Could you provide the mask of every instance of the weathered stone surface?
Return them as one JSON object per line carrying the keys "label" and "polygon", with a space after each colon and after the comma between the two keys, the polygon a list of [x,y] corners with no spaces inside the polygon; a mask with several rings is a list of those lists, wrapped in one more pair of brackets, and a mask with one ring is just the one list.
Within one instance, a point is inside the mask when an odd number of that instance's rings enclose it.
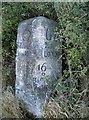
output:
{"label": "weathered stone surface", "polygon": [[55,48],[59,42],[59,40],[55,34],[55,30],[58,25],[57,23],[44,17],[35,17],[35,18],[27,20],[24,21],[20,23],[18,29],[17,44],[16,63],[16,95],[26,103],[28,107],[28,110],[39,117],[43,115],[42,107],[48,99],[50,94],[52,91],[58,79],[61,75],[61,59],[58,63],[58,58],[60,54],[61,56],[61,49],[58,53],[57,50]]}

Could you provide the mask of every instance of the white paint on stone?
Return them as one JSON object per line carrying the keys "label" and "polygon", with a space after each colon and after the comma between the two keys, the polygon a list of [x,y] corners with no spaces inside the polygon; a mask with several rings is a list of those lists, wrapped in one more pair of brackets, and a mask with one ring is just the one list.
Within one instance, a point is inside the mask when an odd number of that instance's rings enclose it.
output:
{"label": "white paint on stone", "polygon": [[48,99],[50,95],[50,94],[54,88],[54,85],[61,76],[61,59],[59,62],[57,61],[59,56],[61,55],[61,49],[59,54],[58,52],[55,48],[59,43],[59,39],[54,37],[54,29],[59,25],[54,21],[50,20],[44,17],[35,17],[35,18],[23,21],[23,22],[19,24],[17,39],[17,43],[16,62],[16,96],[17,96],[22,100],[24,101],[28,108],[28,111],[31,112],[38,117],[40,117],[43,115],[43,111],[42,109],[44,105],[44,104]]}
{"label": "white paint on stone", "polygon": [[23,54],[27,51],[26,50],[25,48],[19,48],[17,49],[18,53]]}

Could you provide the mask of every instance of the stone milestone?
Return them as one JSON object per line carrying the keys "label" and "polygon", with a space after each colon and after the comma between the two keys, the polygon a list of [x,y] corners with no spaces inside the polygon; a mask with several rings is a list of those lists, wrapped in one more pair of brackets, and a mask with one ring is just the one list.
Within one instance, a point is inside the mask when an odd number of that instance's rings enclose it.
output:
{"label": "stone milestone", "polygon": [[16,80],[15,87],[16,91],[15,92],[16,96],[24,102],[27,106],[28,111],[31,112],[38,117],[41,117],[43,114],[43,107],[49,98],[49,97],[55,86],[58,80],[61,76],[61,60],[62,59],[58,60],[59,56],[61,56],[61,48],[60,51],[57,51],[56,46],[59,44],[61,44],[59,39],[55,31],[56,30],[58,29],[58,24],[54,21],[44,17],[40,16],[41,17],[37,17],[30,19],[26,20],[20,23],[18,28],[17,43],[16,62]]}

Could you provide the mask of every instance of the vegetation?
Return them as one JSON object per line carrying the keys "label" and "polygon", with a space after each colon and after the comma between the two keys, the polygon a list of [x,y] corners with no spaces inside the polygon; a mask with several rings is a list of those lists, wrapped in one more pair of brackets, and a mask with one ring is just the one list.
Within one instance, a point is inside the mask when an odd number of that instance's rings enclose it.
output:
{"label": "vegetation", "polygon": [[19,101],[13,94],[12,89],[8,87],[8,89],[4,92],[3,97],[3,102],[2,107],[3,115],[2,116],[6,118],[20,118],[18,117],[23,118],[24,118],[24,117],[23,113],[22,115],[23,111],[22,112],[19,106],[20,105]]}
{"label": "vegetation", "polygon": [[[60,29],[58,33],[59,36],[62,43],[62,46],[59,45],[55,48],[58,50],[62,49],[62,78],[58,80],[58,82],[55,87],[55,91],[57,91],[56,97],[51,97],[45,108],[45,113],[44,117],[53,117],[72,118],[70,117],[78,118],[82,117],[80,118],[88,117],[89,107],[89,61],[88,63],[89,57],[88,53],[89,47],[88,34],[89,26],[88,28],[89,20],[89,3],[57,3],[59,2],[51,3],[18,3],[11,3],[7,2],[9,3],[3,3],[2,6],[2,28],[3,32],[2,36],[3,58],[3,90],[7,88],[7,86],[11,85],[14,90],[15,76],[15,64],[16,44],[17,30],[19,22],[36,16],[44,16],[48,18],[52,19],[59,23]],[[6,94],[4,94],[9,96],[5,97],[5,101],[3,103],[5,108],[6,107],[4,103],[10,96],[9,100],[14,99],[12,94],[10,92],[10,94],[6,92]],[[16,113],[15,117],[23,117],[21,109],[17,109],[21,112]],[[15,100],[15,104],[16,108],[15,107],[14,112],[18,107],[18,103],[16,99]],[[6,112],[7,117],[9,117],[9,114],[8,116]],[[13,110],[11,109],[10,113]]]}
{"label": "vegetation", "polygon": [[29,113],[27,112],[25,104],[23,104],[23,102],[19,100],[15,95],[14,97],[14,92],[11,86],[8,86],[6,90],[5,90],[3,94],[3,98],[2,101],[3,99],[2,106],[2,118],[27,118],[25,119],[29,118],[33,120],[35,119],[35,116],[31,113]]}

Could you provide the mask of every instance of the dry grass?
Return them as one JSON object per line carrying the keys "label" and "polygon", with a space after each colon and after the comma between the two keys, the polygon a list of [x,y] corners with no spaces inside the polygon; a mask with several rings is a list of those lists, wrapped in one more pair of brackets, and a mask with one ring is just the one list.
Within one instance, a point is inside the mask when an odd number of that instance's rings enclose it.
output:
{"label": "dry grass", "polygon": [[2,109],[2,117],[5,118],[24,118],[24,116],[23,111],[22,111],[20,106],[20,102],[13,94],[12,89],[9,88],[11,87],[7,88],[8,89],[4,92],[3,96]]}
{"label": "dry grass", "polygon": [[82,100],[80,99],[82,98],[78,98],[75,104],[71,103],[71,101],[67,101],[69,100],[64,96],[59,96],[61,97],[58,97],[54,99],[50,99],[47,105],[44,110],[45,112],[44,117],[47,118],[82,118],[89,117],[89,107],[87,107],[85,102]]}
{"label": "dry grass", "polygon": [[68,119],[68,114],[67,116],[66,112],[62,112],[62,109],[58,103],[59,102],[57,102],[54,100],[52,100],[50,99],[44,111],[45,111],[44,117],[47,118],[62,118],[67,117]]}
{"label": "dry grass", "polygon": [[[86,103],[82,100],[81,101],[81,97],[76,100],[76,103],[74,104],[70,102],[72,101],[68,101],[68,98],[66,96],[62,95],[59,97],[54,98],[56,99],[50,98],[50,99],[45,108],[44,109],[45,113],[44,114],[44,118],[81,118],[88,117],[89,109],[89,108],[86,107]],[[3,114],[2,114],[3,116],[1,117],[6,118],[26,118],[26,115],[25,117],[26,113],[22,110],[24,110],[24,106],[14,95],[12,89],[9,88],[4,92],[3,97],[2,110]],[[31,116],[29,117],[33,119],[32,120],[35,118],[31,117]],[[81,96],[81,94],[79,95]]]}

